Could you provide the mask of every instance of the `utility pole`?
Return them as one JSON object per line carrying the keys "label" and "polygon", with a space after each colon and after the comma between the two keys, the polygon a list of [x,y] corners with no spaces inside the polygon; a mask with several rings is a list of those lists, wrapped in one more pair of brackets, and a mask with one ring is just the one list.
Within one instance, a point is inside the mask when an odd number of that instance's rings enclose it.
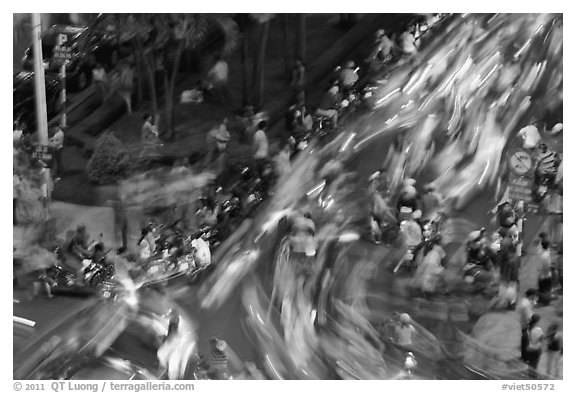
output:
{"label": "utility pole", "polygon": [[35,92],[36,114],[37,126],[38,128],[39,142],[41,146],[48,146],[48,137],[47,114],[46,104],[45,83],[45,76],[43,64],[42,41],[41,22],[40,13],[32,13],[34,62],[35,82]]}
{"label": "utility pole", "polygon": [[[42,40],[41,18],[39,13],[33,13],[32,18],[34,62],[34,70],[36,114],[38,137],[39,135],[39,145],[36,151],[39,156],[42,157],[48,154],[48,147],[49,143],[48,138],[47,110],[46,105],[45,80],[45,73],[43,65]],[[48,204],[51,194],[51,185],[50,172],[49,168],[43,168],[43,183],[42,188],[44,204],[44,233],[49,241],[47,224],[48,218]]]}

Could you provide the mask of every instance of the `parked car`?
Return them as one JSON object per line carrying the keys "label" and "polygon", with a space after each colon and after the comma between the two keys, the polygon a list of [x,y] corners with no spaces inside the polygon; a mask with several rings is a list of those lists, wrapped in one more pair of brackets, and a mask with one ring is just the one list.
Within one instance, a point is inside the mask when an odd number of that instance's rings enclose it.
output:
{"label": "parked car", "polygon": [[[70,48],[70,57],[68,61],[66,70],[67,76],[67,87],[80,91],[84,89],[89,85],[91,78],[91,70],[96,63],[100,63],[106,68],[111,69],[117,65],[120,54],[120,48],[118,36],[113,30],[109,31],[105,28],[108,23],[106,17],[101,15],[89,26],[82,26],[54,25],[44,32],[42,38],[42,47],[43,63],[47,74],[57,74],[65,60],[56,56],[59,44]],[[22,60],[23,70],[33,71],[33,47],[28,47]]]}
{"label": "parked car", "polygon": [[[36,123],[35,91],[34,80],[34,73],[23,71],[18,73],[14,74],[13,81],[13,121],[17,122],[21,124],[25,122],[29,130],[34,130]],[[61,85],[60,80],[57,76],[51,75],[45,75],[47,114],[49,119],[61,111],[62,105],[60,99]]]}

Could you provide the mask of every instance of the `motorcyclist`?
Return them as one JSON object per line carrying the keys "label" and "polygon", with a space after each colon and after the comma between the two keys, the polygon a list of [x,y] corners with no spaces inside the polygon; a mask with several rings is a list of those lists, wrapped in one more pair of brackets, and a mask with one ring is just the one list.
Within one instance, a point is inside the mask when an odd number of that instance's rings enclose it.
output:
{"label": "motorcyclist", "polygon": [[204,236],[200,236],[192,240],[191,245],[193,249],[193,257],[197,268],[201,268],[210,265],[211,261],[211,253],[209,243],[202,237]]}
{"label": "motorcyclist", "polygon": [[391,52],[394,47],[394,43],[388,37],[384,29],[380,29],[376,31],[375,37],[375,41],[373,45],[373,49],[368,58],[368,62],[373,62],[377,61],[380,62],[384,62],[390,59]]}
{"label": "motorcyclist", "polygon": [[346,94],[354,87],[359,78],[355,65],[354,61],[348,60],[340,70],[338,76],[339,82],[343,93]]}
{"label": "motorcyclist", "polygon": [[470,233],[467,238],[467,264],[465,267],[465,272],[467,276],[472,283],[481,285],[489,283],[491,281],[494,268],[494,264],[488,251],[488,240],[485,236],[485,228]]}
{"label": "motorcyclist", "polygon": [[336,85],[332,85],[329,89],[324,95],[320,104],[316,111],[316,114],[322,116],[329,118],[332,122],[335,127],[338,125],[338,109],[341,99],[340,88]]}
{"label": "motorcyclist", "polygon": [[382,176],[380,171],[378,171],[369,178],[370,183],[369,187],[370,207],[370,212],[372,220],[371,225],[374,239],[378,244],[381,240],[383,229],[389,225],[392,225],[396,223],[396,218],[392,209],[387,202],[387,198],[383,194],[382,188],[386,189],[386,186],[381,183],[387,182],[387,179],[380,180]]}
{"label": "motorcyclist", "polygon": [[418,193],[415,187],[416,182],[414,179],[408,178],[403,181],[399,196],[398,205],[399,210],[403,207],[408,207],[414,211],[418,209]]}
{"label": "motorcyclist", "polygon": [[298,278],[299,286],[304,289],[304,293],[311,294],[311,290],[314,283],[311,277],[313,276],[315,268],[314,263],[317,249],[316,232],[316,226],[308,210],[304,209],[294,213],[290,219],[290,231],[289,236],[292,254],[292,259],[295,264],[295,273]]}
{"label": "motorcyclist", "polygon": [[69,243],[67,249],[68,253],[75,257],[80,261],[84,259],[89,256],[88,245],[88,237],[85,224],[79,224],[76,229],[76,231]]}

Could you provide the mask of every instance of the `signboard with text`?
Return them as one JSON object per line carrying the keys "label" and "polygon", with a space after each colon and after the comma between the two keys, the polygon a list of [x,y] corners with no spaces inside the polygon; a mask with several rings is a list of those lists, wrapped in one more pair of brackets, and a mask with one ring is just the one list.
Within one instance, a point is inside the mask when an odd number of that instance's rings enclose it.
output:
{"label": "signboard with text", "polygon": [[516,202],[521,200],[525,202],[526,211],[532,213],[537,213],[538,211],[539,205],[533,201],[534,176],[535,158],[531,152],[523,149],[518,149],[511,152],[508,159],[509,173],[508,180],[509,198]]}
{"label": "signboard with text", "polygon": [[53,50],[53,56],[55,59],[68,60],[72,58],[72,52],[70,47],[66,46],[66,43],[69,37],[65,34],[58,34],[57,44]]}

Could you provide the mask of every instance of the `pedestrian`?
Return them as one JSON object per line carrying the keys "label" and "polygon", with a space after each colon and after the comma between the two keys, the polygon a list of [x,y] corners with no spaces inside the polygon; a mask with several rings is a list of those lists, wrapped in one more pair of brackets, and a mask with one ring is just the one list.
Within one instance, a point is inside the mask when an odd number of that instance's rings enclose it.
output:
{"label": "pedestrian", "polygon": [[557,379],[561,377],[560,372],[561,371],[560,362],[563,352],[563,338],[562,333],[560,330],[560,325],[557,321],[553,321],[548,327],[545,338],[546,345],[545,360],[546,358],[545,367],[545,371],[548,376],[554,379]]}
{"label": "pedestrian", "polygon": [[550,250],[550,244],[549,239],[545,238],[541,239],[540,246],[537,251],[536,258],[538,270],[538,301],[541,305],[545,306],[549,305],[551,299],[552,279],[552,260]]}
{"label": "pedestrian", "polygon": [[223,172],[225,168],[225,155],[227,147],[231,137],[227,127],[227,119],[225,118],[219,125],[212,128],[207,135],[206,140],[208,151],[204,163],[205,166],[212,166],[213,170],[217,176]]}
{"label": "pedestrian", "polygon": [[254,135],[253,139],[254,157],[254,164],[256,172],[260,178],[263,176],[264,169],[266,162],[268,159],[268,139],[265,130],[267,125],[267,121],[260,121],[257,127],[257,130]]}
{"label": "pedestrian", "polygon": [[420,290],[426,298],[435,293],[440,276],[444,269],[442,263],[446,256],[445,252],[441,246],[441,240],[440,236],[437,236],[430,242],[425,243],[422,253],[423,258],[421,262],[418,266],[414,275],[414,279],[415,287]]}
{"label": "pedestrian", "polygon": [[92,71],[92,80],[96,89],[102,104],[105,102],[108,97],[108,77],[105,69],[100,63],[96,63]]}
{"label": "pedestrian", "polygon": [[140,158],[141,158],[147,155],[158,146],[159,133],[156,122],[153,118],[151,114],[145,113],[143,117],[144,122],[141,131],[141,135],[143,147],[141,151]]}
{"label": "pedestrian", "polygon": [[118,93],[125,102],[126,104],[128,114],[132,114],[132,96],[134,84],[134,72],[132,68],[129,63],[125,62],[121,65],[119,80]]}
{"label": "pedestrian", "polygon": [[294,65],[292,69],[292,73],[290,82],[290,86],[292,86],[296,94],[300,93],[300,92],[304,91],[305,87],[305,80],[306,66],[304,62],[301,58],[297,58]]}
{"label": "pedestrian", "polygon": [[208,375],[210,379],[217,380],[225,380],[229,379],[228,359],[228,355],[226,353],[227,345],[226,341],[219,339],[213,336],[210,340],[211,347],[211,351],[206,360],[206,364],[208,369]]}
{"label": "pedestrian", "polygon": [[416,329],[411,322],[411,317],[406,313],[402,313],[399,317],[399,322],[396,326],[395,329],[396,343],[401,346],[406,347],[411,347],[413,344],[414,337],[416,333]]}
{"label": "pedestrian", "polygon": [[222,58],[220,54],[215,55],[215,63],[209,71],[207,77],[209,85],[209,90],[210,88],[214,91],[224,108],[227,108],[228,102],[228,87],[229,67],[227,62]]}
{"label": "pedestrian", "polygon": [[530,288],[525,293],[525,297],[520,300],[517,305],[516,309],[519,314],[520,323],[521,329],[521,359],[526,361],[526,349],[528,346],[528,333],[529,331],[528,326],[531,319],[534,313],[533,309],[536,302],[537,294],[537,290]]}
{"label": "pedestrian", "polygon": [[44,291],[48,299],[53,299],[54,297],[52,293],[50,283],[49,285],[48,279],[47,272],[45,268],[36,271],[37,275],[33,283],[33,292],[32,297],[33,299],[37,298],[42,290]]}
{"label": "pedestrian", "polygon": [[500,278],[498,297],[505,308],[512,308],[515,306],[517,297],[517,290],[519,279],[519,270],[520,258],[515,251],[512,239],[509,237],[505,237],[501,243],[499,254]]}
{"label": "pedestrian", "polygon": [[52,175],[53,173],[54,178],[58,178],[62,170],[62,157],[64,141],[64,132],[60,126],[56,126],[55,130],[54,135],[50,138],[49,145],[52,149],[54,155],[53,160]]}
{"label": "pedestrian", "polygon": [[525,362],[530,366],[528,373],[531,379],[536,379],[538,365],[542,352],[544,333],[539,324],[541,318],[539,314],[534,314],[531,318],[528,325],[528,343],[526,351],[526,357]]}

